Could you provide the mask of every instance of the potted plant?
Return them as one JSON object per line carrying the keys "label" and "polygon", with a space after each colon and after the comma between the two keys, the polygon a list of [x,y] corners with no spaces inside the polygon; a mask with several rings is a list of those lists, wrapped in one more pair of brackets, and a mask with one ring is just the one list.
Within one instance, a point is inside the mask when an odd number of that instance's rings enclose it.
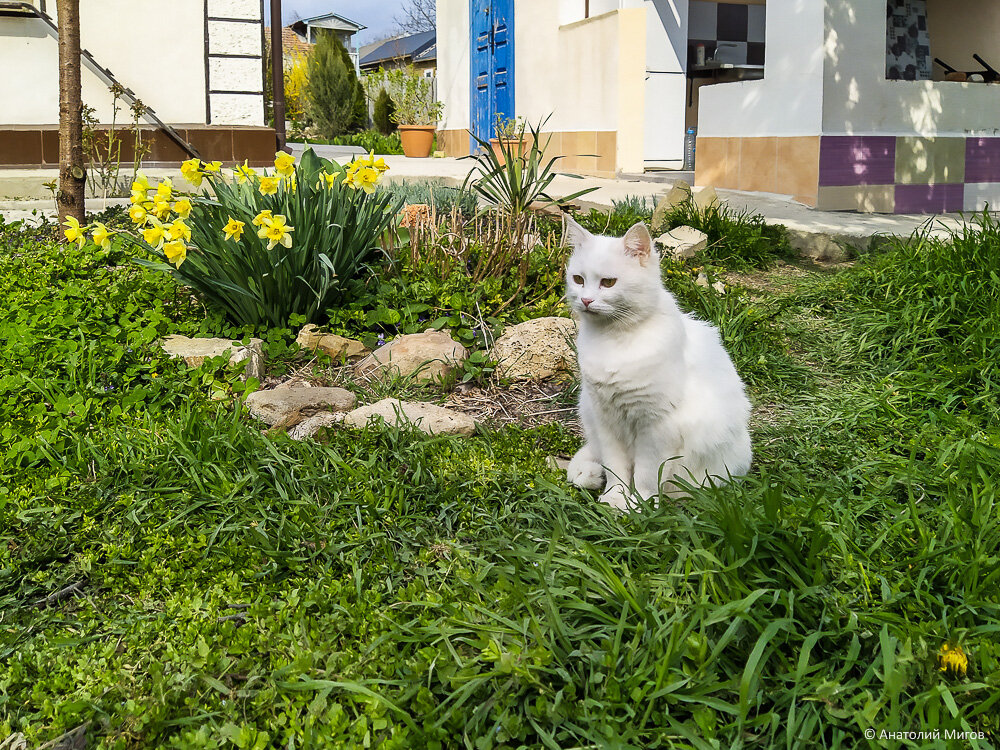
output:
{"label": "potted plant", "polygon": [[434,98],[432,80],[423,76],[415,69],[411,67],[402,78],[393,98],[396,107],[390,119],[397,123],[405,156],[423,158],[430,156],[433,145],[436,126],[443,109],[443,104]]}
{"label": "potted plant", "polygon": [[501,113],[497,113],[495,128],[496,137],[490,139],[490,145],[500,164],[505,164],[506,160],[505,154],[511,154],[517,157],[522,157],[525,152],[527,142],[525,138],[526,123],[522,117],[507,118]]}

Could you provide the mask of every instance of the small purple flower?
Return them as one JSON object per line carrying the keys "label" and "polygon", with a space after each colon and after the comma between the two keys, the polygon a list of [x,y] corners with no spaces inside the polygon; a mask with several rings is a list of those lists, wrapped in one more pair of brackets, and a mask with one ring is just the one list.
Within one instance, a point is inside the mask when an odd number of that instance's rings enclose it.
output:
{"label": "small purple flower", "polygon": [[385,338],[384,334],[380,333],[377,338],[378,343],[381,347],[385,342]]}
{"label": "small purple flower", "polygon": [[421,323],[426,321],[428,317],[424,316],[419,316],[418,318],[418,322]]}

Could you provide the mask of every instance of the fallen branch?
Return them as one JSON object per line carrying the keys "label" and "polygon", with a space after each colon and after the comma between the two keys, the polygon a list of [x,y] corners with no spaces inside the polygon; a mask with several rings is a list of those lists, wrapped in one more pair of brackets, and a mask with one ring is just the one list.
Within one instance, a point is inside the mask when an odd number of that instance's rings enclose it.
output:
{"label": "fallen branch", "polygon": [[81,592],[85,585],[85,581],[77,581],[59,590],[36,602],[34,606],[39,607],[45,607],[67,598],[76,593]]}

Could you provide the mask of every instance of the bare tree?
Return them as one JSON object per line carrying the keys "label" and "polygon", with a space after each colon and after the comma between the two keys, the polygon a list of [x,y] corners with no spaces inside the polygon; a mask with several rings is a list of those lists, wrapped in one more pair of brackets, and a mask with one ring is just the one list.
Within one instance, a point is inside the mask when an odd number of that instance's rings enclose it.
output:
{"label": "bare tree", "polygon": [[432,31],[436,29],[436,0],[405,0],[395,21],[400,33],[414,34],[419,32]]}
{"label": "bare tree", "polygon": [[81,52],[79,0],[58,0],[57,5],[59,40],[60,127],[59,131],[60,179],[57,201],[61,221],[68,217],[76,218],[82,224],[85,219],[85,189],[86,173],[84,169],[82,130],[83,126],[81,88]]}

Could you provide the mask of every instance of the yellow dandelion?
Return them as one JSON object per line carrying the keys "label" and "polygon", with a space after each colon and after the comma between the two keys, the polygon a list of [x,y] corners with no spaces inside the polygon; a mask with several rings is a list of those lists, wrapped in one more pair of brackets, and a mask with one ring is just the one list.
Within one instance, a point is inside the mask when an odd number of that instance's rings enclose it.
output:
{"label": "yellow dandelion", "polygon": [[185,261],[187,249],[185,243],[179,240],[175,240],[164,244],[162,249],[167,258],[167,260],[177,268]]}
{"label": "yellow dandelion", "polygon": [[966,676],[969,664],[968,656],[964,652],[960,645],[956,645],[952,646],[945,642],[941,647],[938,654],[941,672],[949,672],[962,677]]}

